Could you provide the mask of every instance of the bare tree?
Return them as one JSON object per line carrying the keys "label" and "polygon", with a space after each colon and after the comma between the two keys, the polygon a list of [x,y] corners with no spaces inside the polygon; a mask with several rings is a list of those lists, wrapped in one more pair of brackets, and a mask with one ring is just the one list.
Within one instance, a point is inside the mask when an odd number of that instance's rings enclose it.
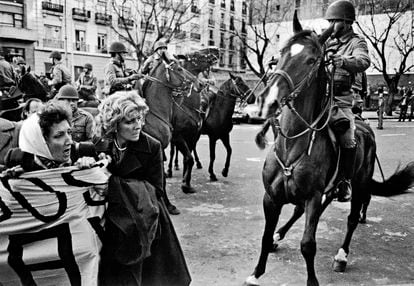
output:
{"label": "bare tree", "polygon": [[[366,38],[372,47],[371,54],[371,59],[373,68],[381,73],[388,87],[390,95],[385,104],[385,111],[388,115],[392,115],[392,104],[394,97],[398,92],[398,84],[402,75],[412,70],[414,66],[412,62],[408,62],[410,54],[414,51],[413,26],[413,18],[411,8],[410,1],[406,0],[381,1],[375,0],[366,0],[363,6],[359,6],[361,12],[367,15],[359,18],[357,25],[360,31]],[[384,14],[378,15],[380,13]]]}
{"label": "bare tree", "polygon": [[268,62],[265,62],[269,52],[269,48],[273,45],[275,45],[278,39],[277,34],[280,24],[284,21],[287,14],[291,7],[291,4],[280,5],[273,0],[257,0],[251,2],[250,16],[252,20],[248,23],[242,22],[240,29],[235,29],[234,33],[240,41],[240,55],[254,74],[260,78],[262,78],[262,82],[266,85],[268,79],[266,75],[267,67]]}
{"label": "bare tree", "polygon": [[[160,39],[165,39],[168,44],[173,38],[179,39],[182,32],[181,27],[186,23],[190,21],[200,13],[200,9],[196,5],[194,0],[124,0],[111,0],[112,9],[115,13],[118,19],[117,23],[111,25],[112,30],[123,40],[133,46],[138,59],[138,68],[152,50],[156,41]],[[147,46],[149,41],[151,41],[151,45]]]}

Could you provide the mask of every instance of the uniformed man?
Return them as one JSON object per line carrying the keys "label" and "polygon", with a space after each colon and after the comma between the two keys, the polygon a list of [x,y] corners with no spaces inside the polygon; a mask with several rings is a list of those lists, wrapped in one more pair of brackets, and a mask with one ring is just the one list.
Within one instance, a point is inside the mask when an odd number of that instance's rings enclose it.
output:
{"label": "uniformed man", "polygon": [[52,88],[52,97],[58,93],[61,87],[68,84],[72,84],[72,77],[70,72],[68,68],[61,63],[62,57],[61,52],[57,51],[52,51],[49,57],[51,60],[52,66],[53,64],[51,75],[52,73],[52,79],[48,81],[48,85]]}
{"label": "uniformed man", "polygon": [[81,103],[81,106],[97,107],[99,103],[95,95],[95,92],[97,88],[97,78],[92,72],[93,66],[89,63],[85,63],[83,67],[83,72],[79,76],[76,82],[76,86],[78,91]]}
{"label": "uniformed man", "polygon": [[10,63],[6,61],[5,57],[5,53],[3,49],[1,47],[0,49],[0,96],[3,95],[8,95],[9,90],[12,86],[16,86],[17,77],[15,71],[13,67]]}
{"label": "uniformed man", "polygon": [[105,78],[105,85],[109,91],[109,94],[112,94],[117,91],[127,90],[131,90],[134,82],[142,77],[140,74],[127,75],[125,71],[125,67],[124,58],[127,50],[124,44],[120,42],[113,42],[109,48],[109,52],[111,56],[109,63],[105,66],[104,70]]}
{"label": "uniformed man", "polygon": [[162,57],[165,56],[168,58],[170,57],[164,53],[168,52],[167,51],[167,46],[165,42],[161,40],[154,45],[154,50],[153,54],[148,57],[143,64],[141,68],[141,73],[144,74],[151,74],[153,69],[158,66],[158,64],[162,61]]}
{"label": "uniformed man", "polygon": [[92,115],[88,112],[84,110],[78,108],[79,95],[75,87],[71,85],[64,85],[59,91],[55,99],[64,102],[71,108],[72,112],[72,139],[77,142],[90,141],[92,140],[93,132],[94,120]]}
{"label": "uniformed man", "polygon": [[332,71],[335,66],[334,79],[334,99],[336,104],[342,113],[342,119],[348,119],[349,124],[338,137],[341,148],[341,155],[339,175],[340,181],[338,185],[338,201],[343,202],[350,200],[352,191],[351,182],[354,172],[354,166],[356,155],[355,124],[354,116],[351,109],[354,96],[354,90],[362,90],[362,74],[370,65],[370,61],[367,44],[365,39],[353,31],[352,25],[355,20],[355,8],[351,2],[343,0],[332,2],[327,9],[325,17],[333,27],[333,32],[330,39],[324,45],[326,58],[332,62],[328,68]]}

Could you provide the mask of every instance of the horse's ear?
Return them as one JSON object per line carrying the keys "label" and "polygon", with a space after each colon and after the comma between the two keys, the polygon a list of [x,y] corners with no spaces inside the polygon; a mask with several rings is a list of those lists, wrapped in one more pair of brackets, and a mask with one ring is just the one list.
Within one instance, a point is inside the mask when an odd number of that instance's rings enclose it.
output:
{"label": "horse's ear", "polygon": [[297,14],[297,10],[295,10],[293,18],[293,30],[295,34],[296,34],[302,31],[303,29],[299,21]]}
{"label": "horse's ear", "polygon": [[319,37],[319,42],[322,46],[328,38],[329,38],[333,31],[334,27],[334,26],[332,23],[329,27],[329,28],[322,32],[322,33]]}
{"label": "horse's ear", "polygon": [[27,73],[29,73],[31,71],[31,67],[29,66],[27,69]]}
{"label": "horse's ear", "polygon": [[24,75],[26,74],[26,69],[24,65],[22,68],[21,66],[21,74]]}

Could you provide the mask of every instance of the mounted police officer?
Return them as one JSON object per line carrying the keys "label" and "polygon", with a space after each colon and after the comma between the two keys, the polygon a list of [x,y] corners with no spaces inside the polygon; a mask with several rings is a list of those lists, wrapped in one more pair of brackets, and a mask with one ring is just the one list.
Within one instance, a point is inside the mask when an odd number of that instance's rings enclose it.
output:
{"label": "mounted police officer", "polygon": [[72,77],[70,72],[68,68],[61,62],[62,58],[62,54],[58,51],[52,51],[49,57],[51,60],[52,66],[53,64],[51,75],[52,73],[52,78],[53,79],[49,80],[48,85],[51,86],[52,90],[52,97],[57,94],[61,87],[67,84],[72,84]]}
{"label": "mounted police officer", "polygon": [[9,91],[12,86],[16,86],[17,76],[13,67],[5,58],[5,54],[4,50],[0,47],[0,96],[4,94],[8,95]]}
{"label": "mounted police officer", "polygon": [[167,46],[165,42],[161,40],[157,42],[156,42],[154,46],[154,50],[153,54],[146,59],[141,68],[141,73],[144,74],[151,74],[153,69],[158,66],[158,64],[162,62],[162,57],[168,55],[164,54],[167,52]]}
{"label": "mounted police officer", "polygon": [[338,201],[343,202],[351,200],[352,191],[351,182],[354,172],[354,166],[356,155],[355,125],[354,116],[351,109],[353,100],[355,96],[354,91],[362,89],[362,74],[370,65],[370,61],[367,44],[365,39],[353,31],[352,25],[355,20],[355,8],[351,2],[343,0],[339,0],[332,3],[327,9],[325,17],[334,28],[330,38],[325,44],[325,53],[328,59],[332,61],[328,68],[335,71],[333,76],[334,84],[334,100],[339,109],[335,121],[344,123],[338,133],[341,150],[339,176],[340,181],[338,185]]}
{"label": "mounted police officer", "polygon": [[128,52],[124,44],[120,42],[114,42],[110,45],[109,50],[111,57],[110,62],[106,65],[104,69],[105,79],[105,84],[108,88],[110,95],[117,91],[128,90],[132,90],[132,83],[142,77],[140,74],[133,74],[128,76],[125,70],[124,56]]}

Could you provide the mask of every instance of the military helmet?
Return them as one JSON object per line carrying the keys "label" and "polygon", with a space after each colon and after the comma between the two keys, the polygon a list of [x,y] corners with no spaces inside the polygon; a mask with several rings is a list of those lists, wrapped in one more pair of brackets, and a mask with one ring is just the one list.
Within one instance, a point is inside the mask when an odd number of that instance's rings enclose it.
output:
{"label": "military helmet", "polygon": [[122,42],[113,42],[110,46],[109,48],[109,52],[112,53],[127,53],[127,50],[125,46]]}
{"label": "military helmet", "polygon": [[165,42],[163,41],[158,41],[154,46],[154,51],[156,51],[161,48],[167,48],[167,46]]}
{"label": "military helmet", "polygon": [[79,96],[77,91],[75,87],[69,84],[68,84],[61,87],[57,95],[56,94],[56,99],[61,99],[78,100],[79,98]]}
{"label": "military helmet", "polygon": [[92,64],[88,63],[85,63],[83,67],[90,70],[91,71],[93,69]]}
{"label": "military helmet", "polygon": [[325,15],[325,19],[328,20],[343,20],[353,22],[355,21],[355,10],[354,6],[351,2],[344,0],[338,0],[329,5],[326,11]]}
{"label": "military helmet", "polygon": [[62,56],[60,52],[58,51],[52,51],[49,57],[50,58],[54,58],[58,60],[61,60],[62,58]]}

